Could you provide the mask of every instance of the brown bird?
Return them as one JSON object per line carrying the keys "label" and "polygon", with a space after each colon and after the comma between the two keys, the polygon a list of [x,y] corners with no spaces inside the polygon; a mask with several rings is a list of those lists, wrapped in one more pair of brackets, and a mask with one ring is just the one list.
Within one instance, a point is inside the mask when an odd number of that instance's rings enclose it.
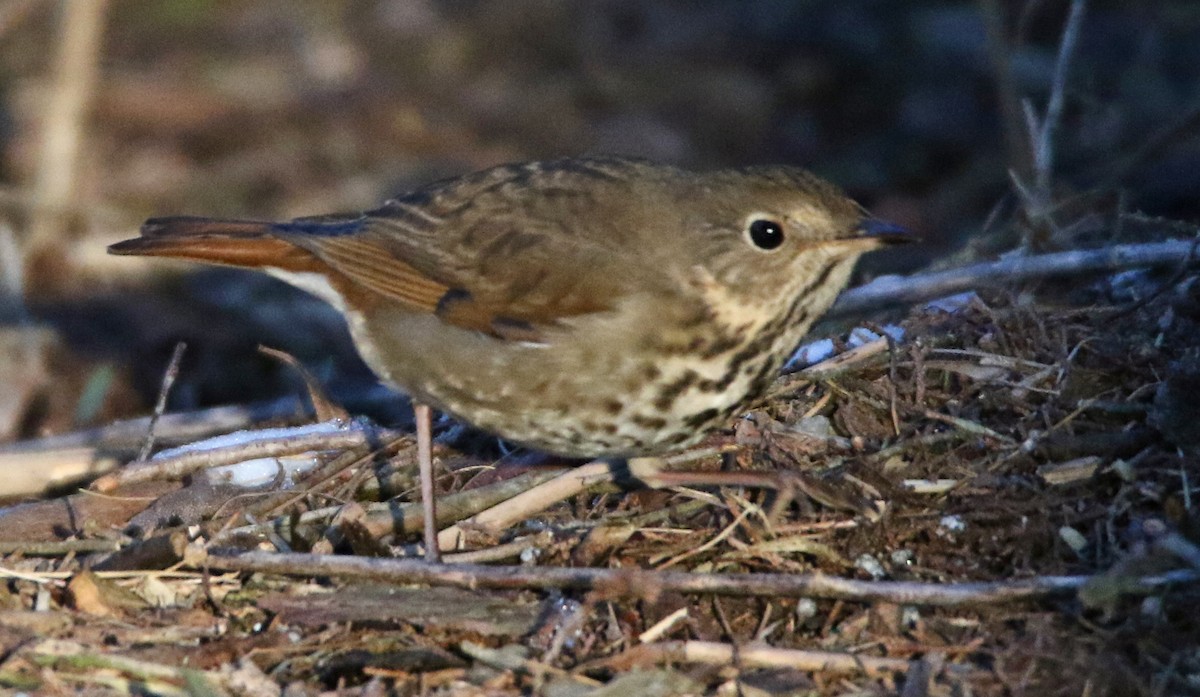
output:
{"label": "brown bird", "polygon": [[[859,255],[887,243],[908,239],[901,229],[874,220],[833,185],[797,167],[773,166],[694,172],[640,160],[596,157],[505,165],[435,183],[389,200],[376,210],[269,222],[180,217],[150,219],[140,236],[109,247],[113,254],[160,256],[259,269],[313,293],[341,310],[363,359],[384,382],[409,394],[417,404],[436,407],[494,434],[550,453],[585,458],[651,455],[691,445],[764,393],[803,334],[844,288]],[[427,407],[417,410],[427,557],[437,559]]]}

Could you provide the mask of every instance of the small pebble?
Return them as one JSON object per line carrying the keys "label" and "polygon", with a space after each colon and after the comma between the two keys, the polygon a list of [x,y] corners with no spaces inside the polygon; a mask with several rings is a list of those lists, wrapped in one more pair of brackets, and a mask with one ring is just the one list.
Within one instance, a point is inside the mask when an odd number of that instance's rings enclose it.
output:
{"label": "small pebble", "polygon": [[1082,555],[1088,546],[1087,538],[1077,530],[1069,526],[1062,526],[1059,530],[1059,537],[1077,554]]}
{"label": "small pebble", "polygon": [[802,346],[794,353],[785,366],[785,370],[802,368],[817,363],[834,355],[835,347],[833,341],[829,339],[821,339]]}
{"label": "small pebble", "polygon": [[961,516],[955,515],[946,515],[941,518],[939,522],[940,529],[949,533],[955,533],[964,531],[967,526]]}
{"label": "small pebble", "polygon": [[816,616],[818,609],[816,601],[810,598],[802,598],[797,602],[796,613],[797,618],[801,623]]}
{"label": "small pebble", "polygon": [[867,554],[862,554],[855,560],[855,567],[865,572],[875,580],[879,580],[886,577],[887,573],[881,563],[871,555]]}
{"label": "small pebble", "polygon": [[1162,620],[1163,616],[1162,599],[1157,596],[1149,596],[1142,600],[1140,609],[1141,615],[1147,620],[1157,622]]}

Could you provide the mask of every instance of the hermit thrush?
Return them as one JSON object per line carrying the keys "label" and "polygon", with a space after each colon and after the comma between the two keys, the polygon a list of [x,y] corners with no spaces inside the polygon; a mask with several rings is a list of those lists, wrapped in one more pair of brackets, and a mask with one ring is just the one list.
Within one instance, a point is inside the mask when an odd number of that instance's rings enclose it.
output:
{"label": "hermit thrush", "polygon": [[[900,230],[872,219],[834,186],[803,170],[779,165],[697,173],[629,158],[580,158],[502,166],[435,183],[393,199],[367,213],[328,215],[275,223],[180,217],[149,219],[138,237],[109,247],[112,253],[169,257],[260,269],[320,296],[342,312],[362,357],[381,379],[415,398],[500,436],[551,453],[575,457],[647,455],[691,445],[764,392],[799,339],[842,290],[860,254],[905,237]],[[423,463],[423,491],[430,516],[432,485],[430,465]]]}

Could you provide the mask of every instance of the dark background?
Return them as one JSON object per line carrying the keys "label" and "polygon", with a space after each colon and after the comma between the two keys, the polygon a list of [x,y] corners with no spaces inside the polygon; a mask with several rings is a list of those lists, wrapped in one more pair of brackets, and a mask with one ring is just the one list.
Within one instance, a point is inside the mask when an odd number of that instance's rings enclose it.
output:
{"label": "dark background", "polygon": [[[869,263],[862,273],[911,272],[927,264],[954,265],[1023,245],[1038,251],[1141,238],[1141,228],[1111,224],[1125,210],[1194,221],[1200,199],[1200,91],[1200,4],[1183,0],[1089,2],[1067,74],[1046,197],[1055,203],[1049,216],[1032,216],[1013,184],[1035,179],[1022,103],[1044,115],[1070,3],[1059,0],[1020,2],[780,2],[773,0],[598,0],[570,3],[553,0],[113,1],[107,6],[92,98],[84,114],[71,202],[53,237],[30,242],[32,184],[45,164],[40,144],[60,44],[60,3],[15,0],[0,10],[0,220],[14,233],[24,274],[5,304],[4,320],[53,326],[65,357],[49,371],[73,373],[79,390],[101,365],[121,375],[97,420],[144,409],[177,338],[190,341],[173,409],[297,393],[295,375],[253,350],[260,341],[294,352],[335,387],[371,382],[351,356],[337,317],[318,303],[250,273],[212,271],[179,279],[180,266],[103,256],[104,245],[132,235],[145,216],[176,213],[280,217],[362,208],[429,180],[506,161],[600,152],[636,155],[698,167],[774,162],[804,164],[845,187],[879,215],[914,229],[927,241],[920,249]],[[49,418],[26,423],[24,437],[62,426]]]}

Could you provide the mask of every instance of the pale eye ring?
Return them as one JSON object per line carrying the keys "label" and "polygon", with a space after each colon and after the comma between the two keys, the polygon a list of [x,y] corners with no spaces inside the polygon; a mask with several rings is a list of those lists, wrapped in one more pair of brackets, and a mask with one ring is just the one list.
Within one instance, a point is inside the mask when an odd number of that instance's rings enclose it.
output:
{"label": "pale eye ring", "polygon": [[756,218],[748,224],[746,232],[748,239],[755,247],[767,251],[774,250],[781,246],[785,238],[783,227],[779,222],[764,218]]}

